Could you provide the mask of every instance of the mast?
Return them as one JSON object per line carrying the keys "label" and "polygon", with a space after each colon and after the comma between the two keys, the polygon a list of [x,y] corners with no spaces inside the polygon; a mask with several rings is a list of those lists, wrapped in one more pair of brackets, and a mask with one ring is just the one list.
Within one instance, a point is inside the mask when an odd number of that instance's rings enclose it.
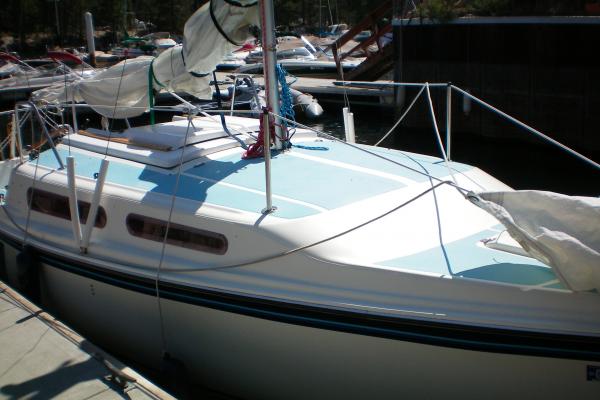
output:
{"label": "mast", "polygon": [[[276,70],[276,44],[273,8],[273,0],[259,0],[260,10],[260,17],[262,30],[262,34],[261,38],[263,51],[263,69],[267,99],[267,107],[276,115],[280,115],[279,91]],[[278,150],[283,148],[280,138],[283,138],[280,118],[275,117],[275,146]]]}

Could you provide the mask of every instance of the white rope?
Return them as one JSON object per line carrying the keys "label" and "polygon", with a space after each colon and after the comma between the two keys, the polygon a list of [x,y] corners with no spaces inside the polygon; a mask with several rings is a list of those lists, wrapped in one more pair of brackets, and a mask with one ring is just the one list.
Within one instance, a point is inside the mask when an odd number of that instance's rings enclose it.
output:
{"label": "white rope", "polygon": [[453,181],[457,184],[457,182],[451,168],[450,167],[446,153],[443,146],[439,130],[437,124],[434,108],[432,102],[430,91],[428,82],[425,85],[430,112],[434,129],[440,150],[443,156],[444,162]]}
{"label": "white rope", "polygon": [[417,94],[412,101],[403,114],[398,120],[380,140],[373,145],[376,147],[388,137],[396,128],[402,121],[413,107],[417,100],[423,92],[425,88],[426,87],[421,87],[420,91]]}

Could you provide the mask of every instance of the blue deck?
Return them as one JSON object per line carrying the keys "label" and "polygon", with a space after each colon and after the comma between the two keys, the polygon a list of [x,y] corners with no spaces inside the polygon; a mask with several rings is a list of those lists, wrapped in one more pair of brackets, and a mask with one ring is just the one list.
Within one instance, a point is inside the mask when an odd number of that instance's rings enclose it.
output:
{"label": "blue deck", "polygon": [[[273,202],[277,207],[277,216],[283,218],[298,218],[313,215],[325,210],[329,210],[404,187],[403,183],[385,176],[378,176],[377,171],[399,176],[421,183],[427,177],[340,143],[326,141],[305,144],[319,149],[294,148],[289,152],[275,155],[272,159],[272,186],[275,197]],[[241,210],[258,213],[264,208],[265,200],[263,193],[265,188],[263,159],[244,160],[238,155],[232,155],[185,169],[182,175],[177,193],[178,197]],[[171,195],[175,186],[177,169],[165,170],[126,162],[112,161],[108,170],[107,182],[155,193]],[[77,175],[91,177],[99,170],[101,155],[92,155],[71,147],[70,154],[75,158]],[[445,176],[448,172],[444,165],[436,164],[440,159],[423,156],[414,156],[428,172],[435,176]],[[400,152],[377,148],[379,153],[417,169],[422,168]],[[40,155],[39,164],[51,168],[56,168],[58,163],[49,149]],[[344,168],[340,163],[372,170],[375,174]],[[59,146],[59,153],[64,161],[69,153],[66,146]],[[472,168],[452,162],[453,167],[461,172]],[[317,157],[324,162],[307,161],[302,156]]]}
{"label": "blue deck", "polygon": [[[306,144],[307,148],[294,147],[291,151],[274,155],[272,159],[272,188],[278,217],[291,219],[313,215],[404,187],[407,182],[425,182],[428,177],[340,143],[327,141]],[[490,230],[415,254],[383,261],[379,265],[431,273],[525,285],[543,285],[559,289],[561,284],[547,284],[556,279],[552,269],[533,259],[488,248],[477,243],[482,239],[496,235],[497,231]],[[264,188],[264,163],[262,159],[244,160],[237,154],[227,156],[189,167],[182,172],[177,197],[260,214],[265,205]],[[114,160],[109,166],[107,182],[154,193],[172,195],[176,183],[177,168],[167,170],[136,163]],[[427,156],[408,154],[386,149],[375,149],[379,154],[418,170],[424,170],[436,177],[448,176],[447,168],[439,159]],[[71,148],[70,154],[75,158],[77,175],[91,177],[98,171],[102,156]],[[45,167],[56,168],[57,162],[51,150],[40,154],[39,163]],[[460,172],[468,171],[472,167],[452,162],[451,167]],[[59,146],[59,154],[65,160],[70,151],[66,146]],[[393,179],[400,175],[404,180]]]}
{"label": "blue deck", "polygon": [[[472,236],[453,242],[438,247],[411,255],[384,261],[378,264],[385,266],[397,267],[411,270],[469,278],[522,285],[542,285],[552,288],[562,288],[561,283],[543,285],[557,279],[551,268],[534,259],[502,251],[491,249],[478,243],[483,239],[497,235],[499,231],[487,230]],[[504,229],[500,224],[497,229]]]}

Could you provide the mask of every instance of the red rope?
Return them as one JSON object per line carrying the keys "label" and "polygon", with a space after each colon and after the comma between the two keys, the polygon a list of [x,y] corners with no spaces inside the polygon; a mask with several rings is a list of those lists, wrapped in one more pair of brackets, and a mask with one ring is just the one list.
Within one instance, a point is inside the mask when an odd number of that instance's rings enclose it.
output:
{"label": "red rope", "polygon": [[[259,134],[256,142],[250,146],[242,156],[242,159],[249,159],[263,157],[264,155],[264,135],[263,118],[262,114],[259,118],[260,122],[259,127]],[[274,118],[269,114],[269,130],[271,134],[271,143],[273,143],[275,139],[275,129]]]}

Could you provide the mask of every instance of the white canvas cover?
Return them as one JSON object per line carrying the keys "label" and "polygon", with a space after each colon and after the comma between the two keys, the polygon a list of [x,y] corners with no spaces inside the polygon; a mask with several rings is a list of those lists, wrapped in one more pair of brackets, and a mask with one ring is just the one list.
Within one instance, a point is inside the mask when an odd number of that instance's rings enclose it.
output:
{"label": "white canvas cover", "polygon": [[600,290],[600,198],[570,196],[546,191],[507,191],[505,192],[484,192],[473,198],[473,202],[497,218],[507,229],[509,233],[531,256],[552,267],[561,281],[574,291]]}
{"label": "white canvas cover", "polygon": [[251,27],[258,24],[258,8],[255,0],[239,0],[234,3],[223,0],[212,0],[197,10],[187,21],[184,28],[184,44],[166,50],[157,57],[141,57],[123,61],[100,73],[95,78],[66,85],[57,85],[34,93],[32,98],[36,101],[49,102],[63,102],[68,101],[85,102],[100,114],[110,118],[126,118],[140,115],[149,109],[149,77],[151,65],[153,72],[152,86],[156,91],[164,87],[172,91],[184,91],[201,98],[213,95],[209,85],[211,78],[210,74],[225,55],[238,47],[222,35],[213,22],[210,11],[211,6],[215,18],[224,34],[236,43],[242,43],[251,36]]}

